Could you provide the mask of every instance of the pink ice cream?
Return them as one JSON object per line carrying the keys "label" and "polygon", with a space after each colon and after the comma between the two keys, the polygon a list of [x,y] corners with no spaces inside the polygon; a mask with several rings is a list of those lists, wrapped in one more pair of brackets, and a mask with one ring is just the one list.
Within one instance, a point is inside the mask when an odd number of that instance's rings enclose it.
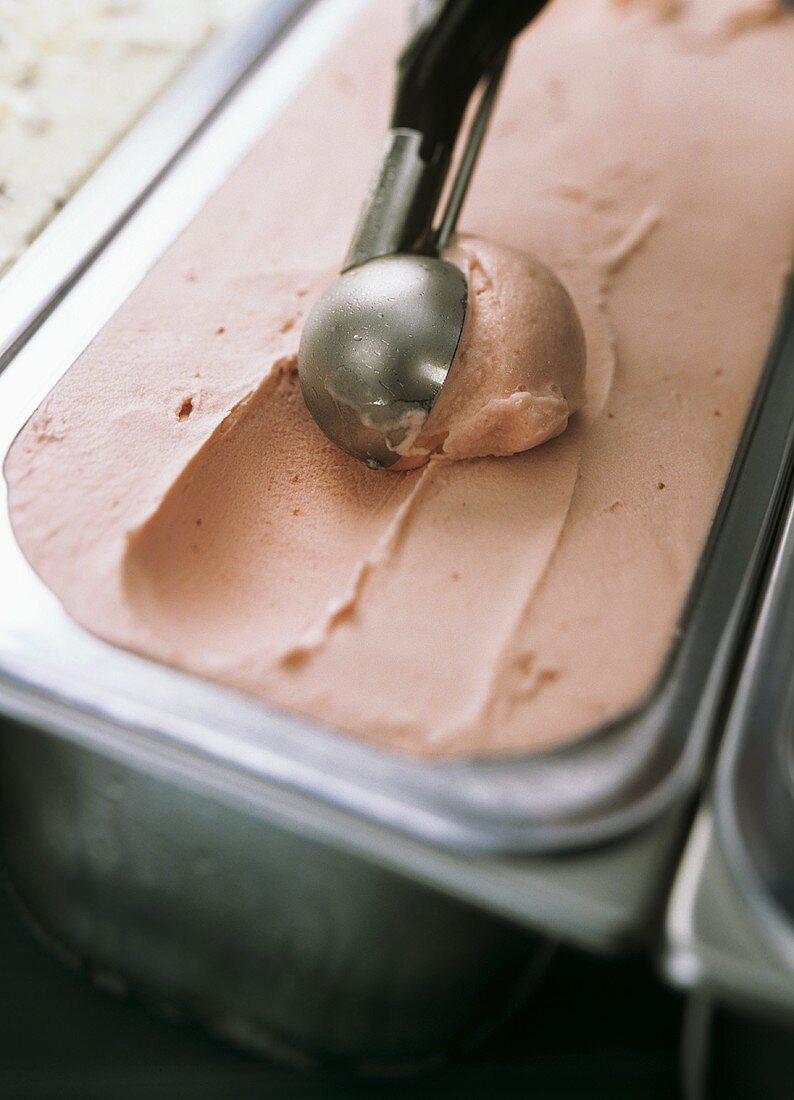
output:
{"label": "pink ice cream", "polygon": [[[517,44],[463,217],[456,255],[468,271],[474,304],[454,368],[424,430],[431,461],[408,474],[369,470],[328,442],[306,412],[295,372],[299,335],[308,307],[343,257],[387,123],[394,57],[405,34],[408,5],[379,0],[347,43],[307,87],[47,398],[18,438],[5,463],[13,525],[26,557],[76,620],[106,639],[383,746],[420,754],[509,753],[564,743],[638,703],[652,687],[668,651],[761,373],[794,247],[794,14],[765,0],[555,0]],[[588,360],[581,400],[581,338],[567,295],[581,320]]]}
{"label": "pink ice cream", "polygon": [[461,268],[467,276],[469,303],[461,340],[442,391],[409,455],[432,453],[451,459],[509,455],[530,449],[558,435],[566,428],[569,417],[581,407],[584,399],[585,337],[572,299],[555,275],[536,258],[475,237],[462,237],[444,256]]}

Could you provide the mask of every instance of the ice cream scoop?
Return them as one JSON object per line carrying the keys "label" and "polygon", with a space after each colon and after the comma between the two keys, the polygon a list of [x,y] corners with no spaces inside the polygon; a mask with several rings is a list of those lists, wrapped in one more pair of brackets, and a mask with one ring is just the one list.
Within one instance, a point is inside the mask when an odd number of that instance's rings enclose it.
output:
{"label": "ice cream scoop", "polygon": [[[468,288],[464,273],[441,256],[454,231],[487,128],[513,37],[544,4],[501,0],[448,0],[416,33],[403,54],[392,129],[341,274],[315,305],[304,326],[298,361],[301,386],[308,409],[326,435],[342,449],[374,467],[404,468],[417,462],[404,456],[424,425],[442,389],[459,343],[466,314]],[[439,225],[433,228],[434,216],[466,105],[477,85],[483,88]]]}
{"label": "ice cream scoop", "polygon": [[374,467],[406,466],[399,453],[408,449],[421,431],[445,381],[460,340],[467,306],[467,281],[459,267],[437,257],[398,253],[377,257],[340,275],[318,302],[305,323],[299,354],[300,379],[306,404],[323,431],[343,449]]}

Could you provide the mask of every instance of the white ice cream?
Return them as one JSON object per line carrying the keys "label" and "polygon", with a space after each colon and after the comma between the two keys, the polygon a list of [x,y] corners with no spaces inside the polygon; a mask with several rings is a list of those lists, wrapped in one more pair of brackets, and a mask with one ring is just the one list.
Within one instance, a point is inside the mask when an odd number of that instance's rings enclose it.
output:
{"label": "white ice cream", "polygon": [[256,0],[0,0],[0,272],[7,268],[176,73],[190,55],[218,29],[229,24],[255,5]]}

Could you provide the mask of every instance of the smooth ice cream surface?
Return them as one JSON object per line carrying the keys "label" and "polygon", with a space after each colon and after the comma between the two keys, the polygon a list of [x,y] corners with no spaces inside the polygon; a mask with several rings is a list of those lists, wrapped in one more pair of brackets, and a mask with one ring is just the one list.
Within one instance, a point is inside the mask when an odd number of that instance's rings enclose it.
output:
{"label": "smooth ice cream surface", "polygon": [[[759,379],[790,263],[794,236],[794,17],[781,6],[748,0],[555,0],[517,44],[463,217],[460,252],[489,269],[490,241],[533,257],[559,277],[581,317],[587,352],[584,402],[561,435],[509,457],[446,461],[442,454],[410,474],[370,470],[329,443],[305,411],[295,371],[302,318],[343,257],[388,120],[392,64],[406,29],[407,6],[382,0],[176,243],[40,407],[12,447],[6,466],[14,530],[29,561],[77,620],[102,637],[364,738],[419,754],[504,753],[564,742],[638,702],[659,676]],[[513,378],[510,348],[543,347],[544,333],[521,332],[531,315],[505,302],[505,324],[474,326],[455,366],[461,377],[480,373],[483,401],[432,413],[447,452],[465,453],[502,382]],[[499,450],[555,433],[578,402],[575,385],[538,355],[528,405],[498,420]]]}

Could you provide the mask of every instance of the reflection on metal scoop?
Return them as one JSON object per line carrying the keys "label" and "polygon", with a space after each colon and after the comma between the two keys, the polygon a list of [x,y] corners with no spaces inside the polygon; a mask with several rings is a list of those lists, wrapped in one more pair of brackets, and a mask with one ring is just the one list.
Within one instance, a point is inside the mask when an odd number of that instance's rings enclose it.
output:
{"label": "reflection on metal scoop", "polygon": [[438,230],[433,232],[431,225],[451,152],[440,145],[428,153],[426,135],[404,126],[392,129],[386,151],[357,228],[343,274],[322,296],[306,320],[299,351],[299,377],[307,407],[325,434],[341,448],[371,466],[401,469],[418,463],[406,456],[422,427],[446,379],[461,336],[467,305],[467,283],[460,269],[438,257],[452,236],[487,126],[508,54],[503,49],[485,74],[485,85]]}
{"label": "reflection on metal scoop", "polygon": [[300,378],[306,405],[325,433],[341,448],[375,467],[414,465],[403,458],[420,431],[443,385],[459,342],[466,311],[467,285],[461,270],[439,258],[409,254],[393,254],[379,257],[346,271],[319,300],[306,322],[300,349]]}

